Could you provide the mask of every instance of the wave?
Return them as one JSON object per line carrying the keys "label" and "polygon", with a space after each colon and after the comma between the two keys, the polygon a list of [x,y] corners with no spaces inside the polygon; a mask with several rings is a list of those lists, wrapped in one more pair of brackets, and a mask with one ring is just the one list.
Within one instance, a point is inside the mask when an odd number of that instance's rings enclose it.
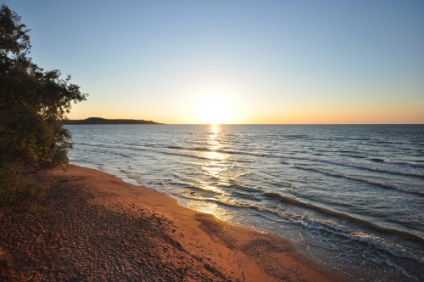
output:
{"label": "wave", "polygon": [[416,168],[424,169],[424,164],[415,162],[407,161],[400,161],[384,160],[385,163],[396,165],[403,166],[415,167]]}
{"label": "wave", "polygon": [[102,147],[97,147],[93,150],[94,149],[88,150],[80,150],[89,153],[87,154],[92,154],[93,152],[100,153],[107,155],[112,155],[127,158],[132,158],[135,156],[132,154],[130,154],[114,150],[102,150]]}
{"label": "wave", "polygon": [[261,152],[249,152],[237,150],[216,149],[212,149],[208,147],[191,147],[171,146],[167,146],[165,147],[169,149],[182,150],[193,151],[210,152],[214,152],[227,154],[242,155],[255,156],[273,158],[278,158],[278,156]]}
{"label": "wave", "polygon": [[[289,205],[293,205],[315,211],[321,214],[349,222],[349,224],[353,224],[363,230],[369,230],[383,235],[400,237],[422,245],[424,244],[424,238],[402,230],[380,226],[365,219],[360,218],[344,213],[315,205],[287,196],[272,192],[266,192],[261,196],[271,199],[276,199]],[[228,198],[213,199],[196,197],[196,200],[211,201],[233,208],[246,208],[263,212],[265,212],[277,215],[281,218],[295,220],[310,218],[304,215],[292,214],[287,213],[279,209],[272,208],[268,208],[264,206],[258,206],[235,200],[228,200]],[[325,225],[326,231],[339,232],[342,225],[336,224],[330,220],[308,219],[312,223],[318,226],[314,226],[316,227],[322,228],[317,225]],[[193,198],[185,196],[188,200]],[[349,231],[349,233],[355,232],[357,231]]]}
{"label": "wave", "polygon": [[[257,157],[274,158],[297,160],[302,160],[316,162],[326,163],[334,165],[356,168],[376,172],[395,174],[409,176],[424,178],[424,171],[417,171],[413,169],[424,169],[424,164],[414,162],[385,160],[380,158],[370,158],[371,163],[363,163],[353,162],[348,159],[340,160],[333,160],[324,158],[308,157],[298,156],[292,155],[270,154],[262,152],[249,152],[237,150],[226,150],[222,149],[214,150],[207,147],[196,147],[192,148],[188,147],[173,146],[173,149],[177,149],[198,151],[215,152],[227,154],[245,155]],[[373,166],[373,163],[377,163],[386,165],[386,168],[377,167]],[[414,170],[399,170],[399,166],[407,169],[411,168]],[[282,160],[281,164],[290,164],[289,162]],[[394,166],[396,167],[389,167]]]}
{"label": "wave", "polygon": [[[277,209],[272,209],[239,201],[226,201],[222,199],[206,198],[186,194],[177,196],[190,200],[199,200],[203,202],[210,202],[231,208],[248,209],[256,211],[257,215],[264,216],[269,220],[274,222],[279,221],[300,226],[308,230],[314,231],[327,232],[334,235],[364,244],[398,257],[410,259],[424,265],[424,257],[416,254],[413,250],[409,250],[405,247],[388,241],[382,237],[363,231],[349,229],[347,226],[338,224],[330,220],[319,220],[305,215],[293,214],[287,213]],[[355,220],[363,224],[368,225],[368,230],[374,230],[389,237],[396,235],[402,238],[406,238],[420,245],[424,244],[424,239],[413,234],[399,230],[382,227],[361,219],[355,218],[351,216],[326,209],[328,213],[338,214],[341,218]],[[309,206],[309,203],[300,203],[298,200],[275,193],[264,193],[271,197],[281,198],[288,202],[295,203],[302,206]],[[270,219],[264,215],[271,214],[278,216],[278,219]]]}
{"label": "wave", "polygon": [[79,145],[80,145],[92,147],[101,148],[116,149],[120,149],[136,151],[146,151],[150,149],[146,148],[149,146],[131,145],[122,145],[98,143],[89,143],[79,142],[74,144]]}
{"label": "wave", "polygon": [[367,178],[350,175],[348,175],[336,172],[332,172],[325,170],[308,167],[303,167],[295,164],[295,168],[304,170],[309,171],[315,172],[329,176],[357,181],[358,182],[369,184],[381,187],[387,189],[391,189],[403,192],[417,195],[422,196],[424,196],[424,191],[411,190],[398,184],[385,182],[382,182],[382,180],[378,180]]}
{"label": "wave", "polygon": [[[314,172],[333,177],[347,179],[380,187],[386,189],[391,189],[406,193],[424,196],[424,190],[421,191],[417,189],[402,186],[402,185],[394,183],[389,183],[381,179],[376,179],[345,174],[334,171],[330,171],[326,170],[302,166],[298,164],[294,164],[295,168]],[[134,155],[128,152],[124,152],[115,150],[120,148],[130,150],[147,150],[139,146],[127,145],[91,144],[93,143],[78,143],[78,144],[95,147],[95,150],[105,154],[111,154],[126,158],[133,158]],[[325,160],[313,158],[309,158],[290,156],[285,158],[300,160],[316,161],[363,169],[370,170],[374,172],[392,173],[391,170],[371,169],[362,165],[354,165],[345,163],[338,161]],[[201,160],[210,160],[210,158],[204,156],[180,152],[172,150],[174,151],[155,151],[155,153],[176,156]],[[382,163],[386,162],[385,160],[373,158],[374,162]],[[196,149],[205,151],[208,149],[204,147],[199,147]],[[110,149],[105,151],[100,150],[99,148],[105,148]],[[179,146],[170,146],[168,147],[183,148]],[[404,175],[404,173],[397,171],[397,174]],[[285,161],[281,161],[286,165],[289,163]],[[256,155],[256,153],[248,153],[251,155]],[[400,163],[405,165],[405,161]],[[410,176],[412,174],[408,173],[406,174]],[[237,151],[233,151],[233,153],[237,153]],[[410,166],[410,163],[406,164]],[[415,173],[413,176],[417,176]]]}
{"label": "wave", "polygon": [[371,158],[368,160],[374,161],[372,162],[383,163],[386,161],[384,159],[376,158]]}
{"label": "wave", "polygon": [[[330,223],[309,218],[305,216],[291,216],[285,219],[285,220],[304,227],[305,229],[312,230],[322,231],[354,241],[361,243],[385,252],[397,257],[409,259],[424,265],[424,256],[416,254],[414,249],[409,250],[403,246],[390,242],[379,236],[361,231],[353,231],[341,226],[336,226]],[[420,238],[414,242],[420,241],[417,244],[423,244],[422,238]]]}
{"label": "wave", "polygon": [[327,208],[302,201],[293,197],[288,196],[273,192],[267,192],[263,194],[263,196],[270,199],[275,199],[290,205],[295,205],[299,207],[308,209],[323,214],[332,216],[338,218],[342,220],[347,220],[350,222],[365,228],[371,230],[388,235],[396,235],[419,243],[424,244],[424,239],[414,234],[404,231],[392,228],[384,227],[371,222],[365,219],[360,218],[344,213]]}
{"label": "wave", "polygon": [[[80,143],[76,143],[79,145],[104,148],[113,149],[121,149],[137,151],[149,151],[161,154],[185,157],[206,160],[210,160],[210,158],[202,156],[174,152],[159,150],[153,150],[156,149],[161,149],[165,148],[170,149],[185,150],[189,149],[178,146],[168,146],[164,147],[160,146],[147,146],[143,145],[143,146],[139,145],[135,146],[136,145],[116,145],[102,144]],[[199,148],[190,149],[193,151],[201,151],[216,152],[220,152],[219,150],[213,151],[215,150],[210,150],[206,148],[199,147]]]}
{"label": "wave", "polygon": [[421,253],[416,255],[414,248],[408,249],[403,246],[390,242],[379,236],[359,231],[355,231],[347,228],[344,226],[332,224],[331,222],[326,221],[322,221],[305,216],[294,215],[278,213],[279,219],[271,218],[265,214],[259,213],[257,215],[274,222],[281,222],[286,224],[288,223],[301,226],[307,230],[313,231],[326,232],[335,236],[341,237],[351,241],[361,243],[397,257],[409,259],[424,265],[424,257]]}
{"label": "wave", "polygon": [[144,181],[144,178],[137,174],[136,174],[124,169],[119,169],[120,172],[126,175],[127,178],[134,180],[139,184],[142,185]]}
{"label": "wave", "polygon": [[254,187],[244,185],[237,183],[237,181],[230,179],[229,181],[229,185],[223,185],[226,189],[230,189],[234,188],[238,190],[240,190],[244,192],[256,193],[260,193],[264,192],[260,189],[258,188],[252,188]]}
{"label": "wave", "polygon": [[211,159],[206,157],[193,155],[180,153],[163,152],[158,152],[156,153],[166,154],[164,155],[179,156],[184,157],[197,159],[204,160],[209,160]]}
{"label": "wave", "polygon": [[[251,196],[245,196],[247,197],[251,197],[252,200],[255,200],[256,198],[253,194],[259,194],[263,192],[262,190],[255,188],[250,187],[237,183],[237,181],[230,179],[227,184],[219,184],[215,186],[220,190],[224,190],[236,196],[241,195],[248,195],[245,193],[252,194]],[[206,188],[202,188],[195,184],[196,180],[188,176],[173,172],[172,175],[178,180],[172,180],[172,183],[187,188],[197,191],[212,193],[216,193],[218,192]],[[217,193],[220,194],[222,193]]]}
{"label": "wave", "polygon": [[251,195],[253,194],[246,193],[235,191],[231,191],[231,196],[235,197],[239,199],[241,198],[244,199],[251,200],[249,201],[261,202],[261,198],[260,200],[256,195]]}
{"label": "wave", "polygon": [[[385,168],[378,167],[378,168],[373,165],[373,163],[362,163],[354,162],[348,159],[339,160],[334,158],[334,160],[321,158],[307,157],[294,156],[290,155],[282,156],[280,157],[283,159],[300,160],[305,161],[325,163],[333,165],[341,166],[360,169],[369,171],[373,172],[377,172],[389,174],[393,174],[423,178],[424,178],[424,170],[417,170],[412,167],[415,166],[411,163],[405,162],[394,162],[380,163],[386,166]],[[404,166],[404,169],[400,168],[399,165]],[[281,161],[282,163],[286,163],[286,161]],[[408,170],[404,170],[406,169],[411,168]]]}
{"label": "wave", "polygon": [[195,190],[190,192],[191,195],[195,195],[195,192],[201,192],[211,194],[218,194],[220,195],[222,193],[219,193],[210,189],[200,187],[191,183],[182,181],[173,181],[172,183],[175,185],[185,188],[190,188],[188,189]]}
{"label": "wave", "polygon": [[369,158],[370,161],[378,163],[383,163],[393,165],[404,166],[408,167],[412,167],[422,169],[424,169],[424,164],[422,163],[415,162],[409,161],[401,161],[395,160],[397,161],[378,158]]}
{"label": "wave", "polygon": [[167,148],[172,149],[185,149],[183,147],[177,146],[167,146]]}
{"label": "wave", "polygon": [[[385,160],[380,158],[374,158],[368,159],[370,163],[361,162],[361,163],[346,159],[331,159],[323,157],[315,157],[297,156],[294,154],[284,154],[261,152],[250,152],[241,150],[213,149],[205,146],[195,147],[186,147],[175,145],[164,146],[147,144],[139,145],[124,145],[88,143],[81,142],[75,144],[95,147],[99,147],[115,149],[122,149],[140,151],[152,151],[163,154],[188,157],[200,159],[211,159],[207,157],[167,151],[163,151],[163,149],[169,149],[173,151],[179,151],[177,150],[187,151],[212,152],[235,155],[243,155],[257,157],[281,159],[281,164],[290,164],[283,159],[294,160],[301,160],[313,162],[327,163],[333,165],[349,167],[367,170],[369,171],[402,175],[415,177],[424,178],[424,164],[414,162]],[[379,164],[379,167],[375,167],[375,164]],[[384,168],[380,166],[384,164]]]}

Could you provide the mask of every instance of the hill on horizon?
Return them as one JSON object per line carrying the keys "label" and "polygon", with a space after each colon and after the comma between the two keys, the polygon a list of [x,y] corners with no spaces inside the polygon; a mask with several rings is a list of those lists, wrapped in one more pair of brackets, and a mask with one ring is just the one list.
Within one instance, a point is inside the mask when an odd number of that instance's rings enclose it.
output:
{"label": "hill on horizon", "polygon": [[162,124],[157,122],[144,120],[126,119],[107,119],[99,117],[89,117],[89,118],[81,120],[67,120],[63,123],[66,124]]}

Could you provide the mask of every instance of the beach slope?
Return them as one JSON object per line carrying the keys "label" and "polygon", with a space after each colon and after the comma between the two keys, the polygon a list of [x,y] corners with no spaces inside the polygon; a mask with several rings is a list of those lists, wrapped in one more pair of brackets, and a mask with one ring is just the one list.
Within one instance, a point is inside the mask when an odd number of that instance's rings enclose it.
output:
{"label": "beach slope", "polygon": [[47,280],[82,281],[127,281],[131,280],[140,281],[338,281],[342,278],[300,254],[293,245],[279,237],[223,222],[210,215],[202,214],[180,206],[175,199],[146,188],[127,184],[115,176],[91,169],[70,165],[66,171],[57,170],[50,172],[51,184],[43,212],[38,215],[9,211],[0,213],[0,281],[43,281]]}

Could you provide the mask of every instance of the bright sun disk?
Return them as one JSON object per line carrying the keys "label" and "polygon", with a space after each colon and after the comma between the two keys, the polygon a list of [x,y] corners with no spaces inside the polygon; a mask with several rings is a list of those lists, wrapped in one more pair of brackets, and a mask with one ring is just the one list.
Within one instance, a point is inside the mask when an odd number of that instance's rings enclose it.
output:
{"label": "bright sun disk", "polygon": [[231,103],[227,100],[221,97],[208,97],[200,102],[197,108],[199,123],[206,124],[224,124],[231,123],[233,119],[234,113],[234,108]]}

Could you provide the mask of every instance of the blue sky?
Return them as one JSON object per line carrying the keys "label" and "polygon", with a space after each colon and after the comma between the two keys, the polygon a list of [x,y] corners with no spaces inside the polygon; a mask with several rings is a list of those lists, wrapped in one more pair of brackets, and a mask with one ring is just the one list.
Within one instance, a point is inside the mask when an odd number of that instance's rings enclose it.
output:
{"label": "blue sky", "polygon": [[8,6],[22,17],[22,21],[31,29],[32,57],[35,63],[46,69],[60,69],[64,75],[70,74],[74,82],[90,95],[87,101],[74,106],[70,118],[102,117],[147,119],[170,123],[424,123],[424,1],[280,1],[26,1],[4,1]]}

